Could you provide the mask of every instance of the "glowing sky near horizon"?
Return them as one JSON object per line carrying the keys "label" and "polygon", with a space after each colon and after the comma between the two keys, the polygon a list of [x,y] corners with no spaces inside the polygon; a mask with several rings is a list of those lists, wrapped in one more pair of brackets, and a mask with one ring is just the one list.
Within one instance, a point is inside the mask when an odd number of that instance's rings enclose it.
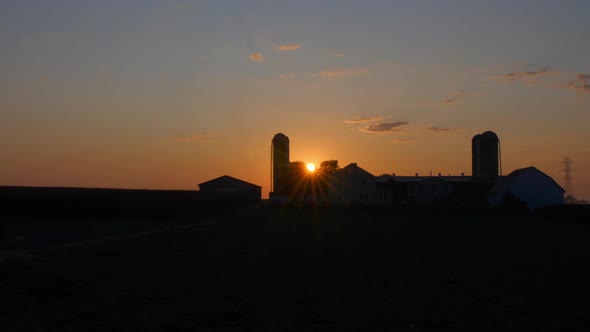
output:
{"label": "glowing sky near horizon", "polygon": [[263,186],[264,197],[270,185],[270,141],[278,131],[290,137],[291,159],[319,164],[324,160],[337,159],[342,167],[352,162],[374,174],[471,174],[471,137],[488,129],[497,133],[501,140],[504,175],[519,167],[535,166],[562,184],[561,161],[567,155],[574,161],[574,192],[578,198],[590,199],[590,45],[588,41],[590,1],[465,1],[150,1],[21,1],[0,0],[0,185],[67,186],[170,189],[196,189],[198,183],[226,174]]}

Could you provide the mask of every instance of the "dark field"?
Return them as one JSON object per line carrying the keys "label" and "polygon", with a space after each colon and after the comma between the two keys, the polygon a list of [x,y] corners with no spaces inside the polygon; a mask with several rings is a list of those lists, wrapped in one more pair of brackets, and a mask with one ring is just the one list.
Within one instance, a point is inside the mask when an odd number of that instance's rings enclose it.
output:
{"label": "dark field", "polygon": [[590,225],[524,218],[484,216],[440,216],[383,211],[249,208],[201,219],[164,221],[113,221],[13,220],[6,225],[8,235],[21,240],[0,244],[0,331],[96,331],[119,330],[317,331],[365,330],[398,331],[589,331],[590,324]]}

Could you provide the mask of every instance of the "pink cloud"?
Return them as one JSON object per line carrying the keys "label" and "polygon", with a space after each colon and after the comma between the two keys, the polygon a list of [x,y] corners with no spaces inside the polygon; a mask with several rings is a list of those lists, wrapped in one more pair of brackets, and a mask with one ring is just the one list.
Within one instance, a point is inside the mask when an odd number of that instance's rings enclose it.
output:
{"label": "pink cloud", "polygon": [[371,124],[359,130],[362,132],[371,133],[380,133],[397,132],[402,130],[402,127],[408,124],[408,122],[400,121],[396,122],[384,123]]}
{"label": "pink cloud", "polygon": [[249,59],[256,62],[263,62],[265,60],[263,54],[261,53],[252,53],[249,55]]}
{"label": "pink cloud", "polygon": [[566,83],[566,87],[580,93],[586,93],[590,94],[590,74],[576,74],[575,78],[571,81]]}
{"label": "pink cloud", "polygon": [[285,45],[280,45],[276,47],[277,50],[282,51],[292,51],[299,50],[302,46],[299,44],[287,44]]}

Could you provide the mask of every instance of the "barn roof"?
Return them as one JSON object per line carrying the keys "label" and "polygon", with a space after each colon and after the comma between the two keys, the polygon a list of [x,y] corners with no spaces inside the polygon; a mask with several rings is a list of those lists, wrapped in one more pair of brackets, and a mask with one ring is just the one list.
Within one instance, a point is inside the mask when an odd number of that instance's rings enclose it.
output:
{"label": "barn roof", "polygon": [[346,166],[342,168],[341,168],[339,172],[342,174],[347,174],[347,171],[355,169],[362,173],[365,173],[373,177],[375,177],[374,175],[367,171],[357,165],[357,163],[351,163]]}
{"label": "barn roof", "polygon": [[509,187],[515,182],[517,178],[527,173],[531,172],[535,172],[549,179],[557,187],[563,192],[565,191],[553,178],[539,170],[533,166],[529,166],[531,167],[527,167],[515,170],[508,175],[503,178],[503,180],[495,184],[489,191],[489,193],[501,193],[506,192]]}
{"label": "barn roof", "polygon": [[218,182],[241,185],[246,185],[258,188],[262,188],[262,187],[255,184],[250,183],[233,177],[227,175],[223,175],[223,176],[216,178],[213,179],[199,184],[199,186],[201,186],[205,184],[209,184],[213,182]]}

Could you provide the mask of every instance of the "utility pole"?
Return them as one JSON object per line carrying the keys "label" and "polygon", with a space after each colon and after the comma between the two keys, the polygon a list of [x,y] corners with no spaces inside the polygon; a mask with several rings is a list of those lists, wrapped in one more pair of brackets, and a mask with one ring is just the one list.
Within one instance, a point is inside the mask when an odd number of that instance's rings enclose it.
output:
{"label": "utility pole", "polygon": [[573,178],[571,174],[571,173],[575,171],[572,167],[573,162],[570,157],[563,157],[563,161],[561,163],[565,166],[560,170],[564,173],[564,177],[563,177],[566,194],[566,196],[570,196],[573,197],[573,190],[574,192],[573,183]]}

